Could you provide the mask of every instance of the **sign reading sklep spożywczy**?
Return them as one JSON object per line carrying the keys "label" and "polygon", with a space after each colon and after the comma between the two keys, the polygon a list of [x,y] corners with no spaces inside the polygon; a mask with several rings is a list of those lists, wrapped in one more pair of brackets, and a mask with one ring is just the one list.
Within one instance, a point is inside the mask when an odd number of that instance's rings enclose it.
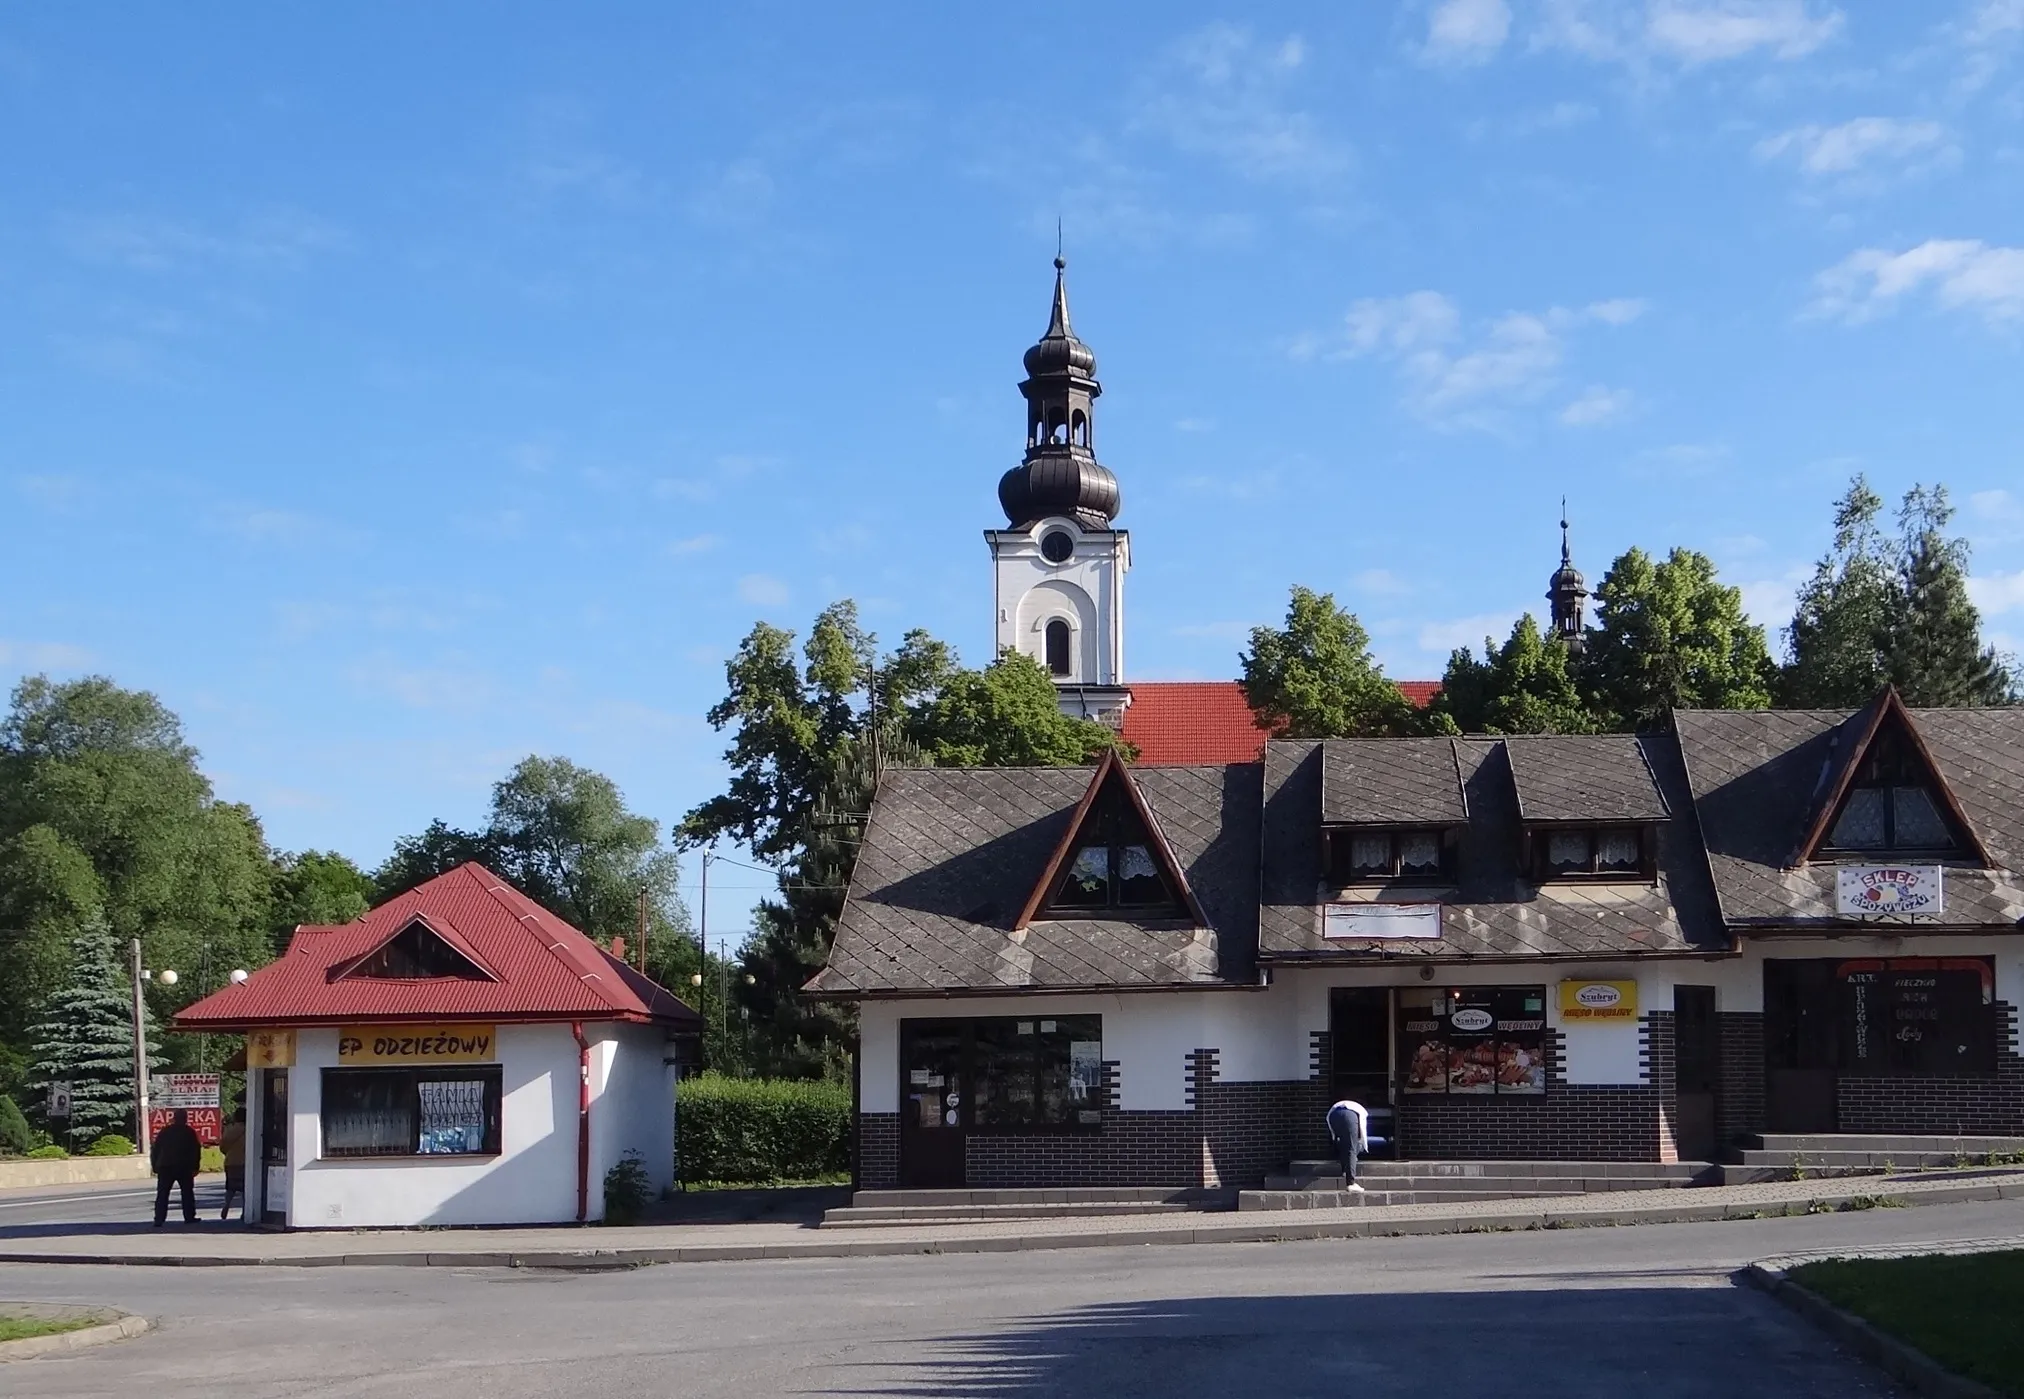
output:
{"label": "sign reading sklep spo\u017cywczy", "polygon": [[496,1058],[494,1026],[485,1025],[401,1026],[367,1027],[340,1031],[338,1055],[340,1065],[455,1063],[491,1062]]}
{"label": "sign reading sklep spo\u017cywczy", "polygon": [[1943,912],[1942,866],[1935,864],[1905,865],[1880,864],[1874,865],[1845,864],[1836,866],[1836,912],[1840,916],[1871,917],[1934,915]]}

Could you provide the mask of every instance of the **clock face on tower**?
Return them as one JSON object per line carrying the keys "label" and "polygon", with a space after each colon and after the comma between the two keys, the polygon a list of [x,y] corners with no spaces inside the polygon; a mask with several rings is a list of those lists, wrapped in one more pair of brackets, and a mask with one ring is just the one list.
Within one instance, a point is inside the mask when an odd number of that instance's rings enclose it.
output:
{"label": "clock face on tower", "polygon": [[1040,548],[1043,557],[1049,562],[1058,564],[1066,561],[1073,555],[1074,543],[1067,531],[1057,529],[1049,532],[1041,539]]}

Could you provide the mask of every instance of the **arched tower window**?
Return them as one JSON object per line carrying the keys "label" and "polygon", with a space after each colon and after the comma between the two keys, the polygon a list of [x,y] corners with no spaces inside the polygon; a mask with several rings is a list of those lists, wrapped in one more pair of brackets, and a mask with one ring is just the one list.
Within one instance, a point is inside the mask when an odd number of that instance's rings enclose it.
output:
{"label": "arched tower window", "polygon": [[1071,441],[1076,446],[1084,448],[1089,447],[1089,424],[1087,415],[1082,410],[1075,410],[1071,417]]}
{"label": "arched tower window", "polygon": [[1050,674],[1064,678],[1072,674],[1071,658],[1072,632],[1070,625],[1064,620],[1057,618],[1048,622],[1045,628],[1045,661]]}

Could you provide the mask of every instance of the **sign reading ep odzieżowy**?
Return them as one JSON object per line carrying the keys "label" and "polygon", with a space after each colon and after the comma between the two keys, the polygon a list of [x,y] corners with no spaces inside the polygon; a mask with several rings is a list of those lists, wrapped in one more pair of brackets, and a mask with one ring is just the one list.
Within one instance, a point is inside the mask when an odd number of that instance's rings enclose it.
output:
{"label": "sign reading ep odzie\u017cowy", "polygon": [[216,1145],[221,1140],[222,1122],[219,1075],[211,1073],[167,1074],[153,1076],[150,1083],[149,1134],[151,1139],[172,1122],[176,1111],[186,1111],[188,1122],[205,1145]]}
{"label": "sign reading ep odzie\u017cowy", "polygon": [[493,1025],[440,1025],[436,1026],[391,1026],[348,1028],[339,1032],[338,1055],[339,1065],[461,1063],[490,1062],[495,1059],[496,1036]]}

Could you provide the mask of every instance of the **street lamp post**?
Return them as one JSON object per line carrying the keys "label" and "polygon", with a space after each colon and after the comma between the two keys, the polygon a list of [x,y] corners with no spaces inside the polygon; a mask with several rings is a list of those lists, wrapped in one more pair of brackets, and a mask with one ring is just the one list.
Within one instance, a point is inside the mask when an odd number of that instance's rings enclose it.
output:
{"label": "street lamp post", "polygon": [[[154,979],[156,973],[143,969],[141,962],[141,942],[137,937],[130,942],[131,1006],[134,1055],[134,1085],[137,1108],[137,1144],[144,1154],[150,1146],[149,1109],[150,1096],[143,982]],[[164,969],[158,974],[162,984],[172,986],[178,981],[178,975],[173,969]]]}

